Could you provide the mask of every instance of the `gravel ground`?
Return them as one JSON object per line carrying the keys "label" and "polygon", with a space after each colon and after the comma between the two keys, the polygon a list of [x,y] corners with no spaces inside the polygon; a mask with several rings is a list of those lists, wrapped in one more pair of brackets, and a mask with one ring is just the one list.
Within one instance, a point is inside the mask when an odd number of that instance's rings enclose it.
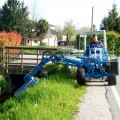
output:
{"label": "gravel ground", "polygon": [[106,90],[105,85],[107,85],[107,83],[103,82],[90,82],[92,83],[87,83],[88,87],[87,89],[87,93],[80,99],[81,103],[78,105],[79,109],[77,113],[74,117],[74,120],[112,120],[112,114],[110,113],[109,106],[107,102],[106,95]]}

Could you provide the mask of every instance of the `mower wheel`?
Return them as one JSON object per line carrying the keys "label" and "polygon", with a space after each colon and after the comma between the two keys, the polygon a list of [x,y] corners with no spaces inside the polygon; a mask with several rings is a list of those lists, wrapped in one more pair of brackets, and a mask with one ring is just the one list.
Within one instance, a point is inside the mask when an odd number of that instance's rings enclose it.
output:
{"label": "mower wheel", "polygon": [[116,85],[116,76],[114,75],[110,76],[108,76],[108,85]]}
{"label": "mower wheel", "polygon": [[85,69],[78,67],[77,70],[77,83],[80,85],[85,85]]}

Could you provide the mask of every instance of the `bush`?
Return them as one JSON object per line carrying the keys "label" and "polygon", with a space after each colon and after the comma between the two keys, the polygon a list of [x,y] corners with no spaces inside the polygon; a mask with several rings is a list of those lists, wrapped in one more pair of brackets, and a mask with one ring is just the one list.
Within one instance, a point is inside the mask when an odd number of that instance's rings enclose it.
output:
{"label": "bush", "polygon": [[22,36],[16,32],[15,31],[13,32],[9,32],[11,33],[7,32],[3,31],[4,32],[0,32],[0,45],[1,47],[10,46],[20,46],[21,44]]}
{"label": "bush", "polygon": [[[11,32],[7,32],[3,31],[4,32],[0,32],[0,47],[10,46],[17,47],[21,45],[22,36],[16,32],[15,31]],[[11,50],[8,52],[13,53],[19,53],[19,50],[15,49],[17,50],[13,49],[9,49]],[[15,55],[11,54],[10,57],[13,57]],[[4,54],[6,51],[3,51]]]}
{"label": "bush", "polygon": [[120,54],[120,35],[117,33],[113,31],[109,31],[111,32],[107,32],[107,41],[108,49],[109,51],[113,51],[113,50],[118,54]]}

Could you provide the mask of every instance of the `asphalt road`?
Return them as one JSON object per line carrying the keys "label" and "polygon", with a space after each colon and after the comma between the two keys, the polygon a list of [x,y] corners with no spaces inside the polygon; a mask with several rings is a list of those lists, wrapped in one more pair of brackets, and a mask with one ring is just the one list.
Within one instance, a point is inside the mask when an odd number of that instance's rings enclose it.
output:
{"label": "asphalt road", "polygon": [[117,76],[117,85],[115,86],[106,86],[106,96],[109,106],[109,108],[111,112],[112,116],[112,120],[120,120],[120,76]]}
{"label": "asphalt road", "polygon": [[87,91],[85,95],[81,98],[80,97],[80,102],[78,106],[79,110],[78,110],[76,115],[75,115],[73,120],[112,120],[112,115],[109,109],[109,105],[107,100],[106,97],[106,88],[107,82],[106,82],[99,80],[91,80],[93,81],[89,82],[86,83],[88,87],[87,86]]}
{"label": "asphalt road", "polygon": [[[104,81],[100,81],[98,82],[94,80],[91,80],[94,82],[87,83],[87,91],[85,95],[81,98],[80,99],[80,104],[78,106],[79,109],[74,117],[74,120],[120,120],[120,73],[119,71],[119,76],[117,76],[117,85],[113,86],[108,86],[108,83]],[[119,69],[120,67],[120,58],[119,60]],[[120,69],[119,70],[120,72]]]}
{"label": "asphalt road", "polygon": [[91,80],[93,81],[89,83],[88,81],[87,86],[87,91],[85,95],[81,98],[80,99],[80,104],[79,102],[78,107],[79,109],[74,117],[74,120],[120,120],[120,76],[117,76],[117,85],[113,86],[108,86],[108,83],[104,81],[98,80]]}
{"label": "asphalt road", "polygon": [[112,119],[115,120],[120,120],[120,57],[119,60],[119,75],[117,77],[117,85],[113,86],[106,86],[106,95],[110,109],[112,115]]}

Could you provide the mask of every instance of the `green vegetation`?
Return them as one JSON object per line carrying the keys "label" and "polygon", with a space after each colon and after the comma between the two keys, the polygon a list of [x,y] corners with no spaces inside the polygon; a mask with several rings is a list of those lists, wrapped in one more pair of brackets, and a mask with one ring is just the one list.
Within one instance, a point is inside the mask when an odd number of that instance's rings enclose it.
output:
{"label": "green vegetation", "polygon": [[37,54],[37,50],[24,50],[23,53],[26,54]]}
{"label": "green vegetation", "polygon": [[8,85],[6,80],[1,76],[0,77],[0,88],[2,91],[3,92],[7,90],[8,89]]}
{"label": "green vegetation", "polygon": [[39,37],[40,43],[40,45],[44,44],[42,42],[49,29],[49,27],[50,27],[48,22],[44,19],[40,18],[42,19],[38,21],[36,29],[37,29],[37,37]]}
{"label": "green vegetation", "polygon": [[115,54],[120,55],[120,34],[117,33],[113,31],[109,31],[111,32],[107,32],[107,43],[109,51],[113,51],[111,52],[115,51]]}
{"label": "green vegetation", "polygon": [[[27,8],[24,4],[24,2],[20,2],[19,0],[7,0],[4,4],[0,9],[0,31],[6,31],[8,32],[13,31],[17,31],[19,33],[23,36],[27,35],[25,34],[29,35],[27,34],[31,31],[30,26],[31,28],[31,22],[28,18],[29,13],[28,10],[28,6]],[[9,14],[6,14],[7,13]]]}
{"label": "green vegetation", "polygon": [[109,10],[108,15],[103,18],[101,23],[100,28],[102,30],[110,31],[114,31],[118,33],[120,33],[120,18],[119,13],[117,8],[117,4],[113,3],[112,8],[113,9]]}
{"label": "green vegetation", "polygon": [[41,78],[38,84],[34,85],[33,87],[29,88],[21,94],[15,97],[16,98],[11,98],[5,102],[0,107],[0,116],[1,120],[48,120],[72,120],[75,113],[78,108],[77,107],[78,101],[79,103],[79,98],[84,94],[86,90],[86,86],[80,86],[76,83],[75,78],[76,80],[75,69],[73,69],[69,74],[66,70],[65,67],[61,65],[55,66],[51,65],[47,65],[44,69],[49,71],[49,76],[45,78]]}

